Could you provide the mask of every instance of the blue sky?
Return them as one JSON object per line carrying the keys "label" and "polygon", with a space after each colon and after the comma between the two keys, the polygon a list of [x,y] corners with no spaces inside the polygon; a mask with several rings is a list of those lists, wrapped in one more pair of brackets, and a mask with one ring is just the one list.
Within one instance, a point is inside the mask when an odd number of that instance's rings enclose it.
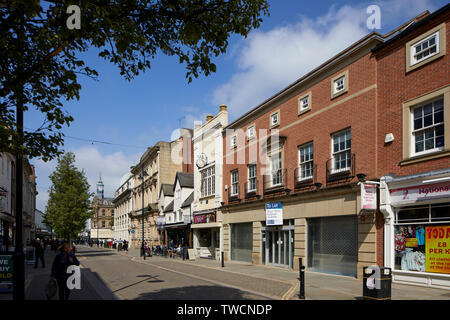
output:
{"label": "blue sky", "polygon": [[[117,68],[97,57],[97,53],[94,49],[87,53],[85,61],[100,73],[98,82],[85,78],[79,79],[82,87],[80,100],[67,102],[64,107],[75,119],[71,126],[63,129],[65,135],[138,147],[131,147],[93,143],[66,138],[64,150],[75,152],[78,167],[85,169],[92,191],[101,171],[105,187],[106,196],[112,196],[121,178],[148,147],[161,140],[170,140],[172,133],[179,125],[177,118],[183,117],[182,126],[192,128],[195,120],[204,120],[207,113],[216,114],[221,103],[227,104],[231,121],[257,105],[336,54],[371,31],[366,28],[367,15],[366,8],[373,3],[381,7],[381,33],[388,32],[425,10],[432,12],[447,4],[446,0],[424,0],[342,1],[270,0],[270,16],[265,16],[261,28],[252,32],[247,39],[233,36],[227,53],[215,59],[218,72],[208,77],[202,76],[187,84],[185,66],[178,64],[177,58],[157,55],[150,70],[129,82],[121,77]],[[38,188],[37,208],[44,211],[50,185],[48,176],[55,168],[55,161],[46,163],[33,158],[36,169]],[[41,125],[40,116],[32,111],[25,115],[25,126],[32,129]]]}

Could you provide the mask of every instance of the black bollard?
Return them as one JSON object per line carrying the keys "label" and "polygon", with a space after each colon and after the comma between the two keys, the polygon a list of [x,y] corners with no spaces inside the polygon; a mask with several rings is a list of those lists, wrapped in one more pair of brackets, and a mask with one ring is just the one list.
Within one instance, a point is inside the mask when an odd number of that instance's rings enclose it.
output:
{"label": "black bollard", "polygon": [[221,255],[221,266],[223,269],[224,265],[224,253],[222,250]]}
{"label": "black bollard", "polygon": [[303,300],[305,299],[305,272],[304,270],[305,268],[302,263],[302,258],[299,258],[299,273],[300,289],[299,298]]}

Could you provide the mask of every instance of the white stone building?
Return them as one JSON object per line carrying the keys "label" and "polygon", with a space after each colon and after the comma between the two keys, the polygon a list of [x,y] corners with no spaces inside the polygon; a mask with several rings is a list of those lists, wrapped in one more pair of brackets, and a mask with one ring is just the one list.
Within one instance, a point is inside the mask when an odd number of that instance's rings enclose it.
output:
{"label": "white stone building", "polygon": [[125,175],[121,178],[120,186],[115,193],[115,197],[113,201],[114,205],[114,240],[125,240],[130,243],[131,237],[131,223],[130,214],[134,211],[133,199],[134,175],[130,172]]}
{"label": "white stone building", "polygon": [[193,246],[198,257],[220,259],[220,252],[223,251],[223,238],[222,215],[220,209],[223,195],[222,188],[222,172],[223,146],[222,131],[228,124],[228,114],[226,105],[221,105],[218,113],[215,117],[208,115],[204,124],[195,126],[193,143],[194,147],[194,197],[192,205],[193,211],[193,220],[191,226],[193,233]]}

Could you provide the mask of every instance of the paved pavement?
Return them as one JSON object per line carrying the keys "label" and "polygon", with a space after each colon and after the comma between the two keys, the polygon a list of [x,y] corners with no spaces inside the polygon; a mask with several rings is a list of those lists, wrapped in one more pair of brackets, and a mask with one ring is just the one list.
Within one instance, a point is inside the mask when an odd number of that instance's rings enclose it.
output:
{"label": "paved pavement", "polygon": [[[173,270],[182,270],[189,273],[194,271],[203,276],[229,283],[239,283],[240,287],[245,288],[281,299],[297,300],[299,291],[298,272],[288,269],[243,263],[231,261],[226,261],[223,269],[219,261],[206,259],[188,260],[184,261],[179,258],[166,258],[155,256],[146,258],[145,263],[164,267]],[[362,281],[354,278],[306,271],[305,276],[306,281],[305,290],[307,300],[358,300],[362,298]],[[392,300],[450,300],[450,290],[435,289],[416,286],[412,286],[392,283]],[[131,249],[128,255],[143,262],[138,250]]]}
{"label": "paved pavement", "polygon": [[[124,299],[130,300],[134,299],[155,300],[161,299],[174,300],[226,300],[280,299],[298,300],[298,272],[287,269],[230,261],[226,261],[223,269],[219,261],[206,259],[186,260],[152,256],[144,260],[139,254],[139,250],[131,249],[128,254],[109,249],[83,246],[78,246],[78,257],[82,266],[82,289],[72,291],[71,300]],[[329,275],[307,271],[305,275],[306,281],[306,300],[346,300],[361,299],[362,289],[362,281],[349,277]],[[28,300],[45,299],[44,288],[49,278],[51,263],[55,254],[47,249],[46,256],[46,268],[34,269],[31,265],[26,265],[26,295]],[[450,300],[450,291],[413,286],[392,284],[392,300]],[[11,295],[0,294],[0,300],[11,299]]]}
{"label": "paved pavement", "polygon": [[270,296],[266,296],[258,292],[253,292],[210,278],[205,278],[201,269],[194,272],[187,273],[176,267],[168,268],[138,259],[133,256],[120,255],[109,249],[87,248],[79,248],[78,258],[83,265],[95,272],[102,278],[114,295],[120,299],[133,300],[251,300],[261,300],[273,298]]}
{"label": "paved pavement", "polygon": [[[56,252],[52,251],[48,247],[45,252],[45,268],[43,268],[39,260],[38,268],[34,269],[34,265],[26,264],[25,267],[25,296],[26,300],[46,300],[45,288],[49,280],[50,280],[51,268]],[[98,276],[88,268],[81,266],[81,290],[72,290],[70,296],[70,300],[106,300],[117,299],[107,288],[106,286]],[[0,300],[12,300],[12,294],[0,293]],[[57,293],[53,300],[58,300],[58,295]]]}

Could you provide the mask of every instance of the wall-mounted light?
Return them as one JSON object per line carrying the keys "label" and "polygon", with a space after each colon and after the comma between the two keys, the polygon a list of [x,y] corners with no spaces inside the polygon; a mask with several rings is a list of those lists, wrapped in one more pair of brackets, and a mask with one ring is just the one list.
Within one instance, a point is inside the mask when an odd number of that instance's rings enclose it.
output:
{"label": "wall-mounted light", "polygon": [[360,173],[356,175],[358,179],[360,182],[364,182],[366,178],[366,174],[362,173]]}
{"label": "wall-mounted light", "polygon": [[315,185],[313,186],[315,186],[317,190],[321,188],[322,187],[322,183],[318,182],[317,182],[313,184]]}

